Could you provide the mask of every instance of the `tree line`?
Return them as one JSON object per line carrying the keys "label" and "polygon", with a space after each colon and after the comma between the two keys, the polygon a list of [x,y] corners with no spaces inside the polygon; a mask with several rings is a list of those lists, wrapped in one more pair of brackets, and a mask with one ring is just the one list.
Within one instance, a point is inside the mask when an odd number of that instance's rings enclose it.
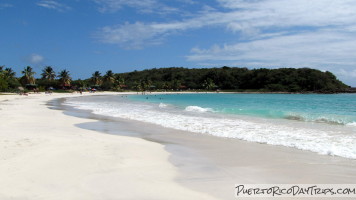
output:
{"label": "tree line", "polygon": [[330,71],[323,72],[319,70],[307,68],[290,68],[268,69],[265,68],[255,69],[232,67],[225,66],[220,68],[212,68],[190,69],[180,67],[153,69],[118,74],[126,81],[129,88],[140,86],[145,88],[173,90],[186,89],[224,90],[243,91],[280,92],[341,92],[350,87],[339,81]]}
{"label": "tree line", "polygon": [[0,91],[15,91],[20,87],[30,90],[34,88],[38,89],[42,91],[50,89],[73,90],[82,90],[94,88],[96,89],[117,91],[128,90],[142,91],[153,90],[221,90],[246,91],[277,92],[319,92],[323,93],[338,92],[342,92],[350,88],[340,81],[330,71],[323,72],[319,70],[307,68],[290,68],[268,69],[264,68],[254,69],[231,67],[190,69],[181,67],[162,68],[158,68],[122,73],[115,73],[111,70],[106,71],[103,75],[100,71],[95,71],[90,78],[73,80],[69,71],[65,70],[57,72],[50,66],[45,66],[41,72],[41,78],[36,79],[34,69],[29,66],[25,67],[21,73],[22,76],[16,78],[16,73],[10,68],[4,66],[0,66]]}

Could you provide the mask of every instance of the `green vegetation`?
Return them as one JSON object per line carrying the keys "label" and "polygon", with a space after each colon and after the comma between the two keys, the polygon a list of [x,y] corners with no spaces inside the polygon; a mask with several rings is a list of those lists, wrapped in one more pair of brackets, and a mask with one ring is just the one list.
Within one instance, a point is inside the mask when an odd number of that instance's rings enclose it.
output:
{"label": "green vegetation", "polygon": [[71,79],[69,71],[65,70],[63,70],[59,73],[58,78],[59,76],[59,86],[64,89],[70,89],[71,87],[71,80],[73,79]]}
{"label": "green vegetation", "polygon": [[35,80],[34,75],[36,74],[30,66],[28,66],[21,72],[23,75],[20,80],[20,81],[23,85],[27,85],[28,84],[33,85],[35,84]]}
{"label": "green vegetation", "polygon": [[20,86],[29,90],[36,88],[42,91],[53,89],[60,91],[79,90],[91,88],[116,91],[128,90],[143,91],[159,91],[166,90],[170,91],[185,90],[202,90],[213,91],[220,90],[227,91],[252,92],[309,92],[328,93],[343,92],[347,91],[349,87],[340,81],[330,72],[322,72],[318,70],[307,68],[301,68],[297,69],[293,68],[268,69],[264,68],[258,69],[237,68],[233,67],[211,68],[194,69],[180,68],[167,68],[153,69],[123,73],[115,73],[109,70],[102,76],[100,71],[95,71],[90,78],[83,80],[72,80],[69,70],[62,70],[57,74],[51,66],[45,66],[42,71],[40,80],[34,78],[36,73],[29,65],[21,72],[23,76],[18,78],[13,70],[4,66],[0,66],[0,91],[5,92],[16,92]]}
{"label": "green vegetation", "polygon": [[[298,69],[292,68],[268,69],[263,68],[250,70],[246,68],[241,68],[224,67],[220,68],[208,68],[198,69],[176,68],[166,68],[145,70],[119,74],[125,80],[128,87],[138,90],[145,90],[154,88],[155,89],[175,90],[179,89],[183,90],[188,89],[219,90],[246,91],[275,92],[319,92],[324,93],[339,92],[343,92],[349,87],[340,81],[330,72],[322,72],[318,70],[307,68],[302,68]],[[145,86],[149,81],[150,87]],[[138,82],[142,84],[137,86]]]}
{"label": "green vegetation", "polygon": [[4,66],[0,66],[0,91],[4,92],[8,92],[13,91],[13,88],[16,88],[20,86],[21,85],[18,78],[15,77],[16,74],[15,73],[11,68],[5,68]]}

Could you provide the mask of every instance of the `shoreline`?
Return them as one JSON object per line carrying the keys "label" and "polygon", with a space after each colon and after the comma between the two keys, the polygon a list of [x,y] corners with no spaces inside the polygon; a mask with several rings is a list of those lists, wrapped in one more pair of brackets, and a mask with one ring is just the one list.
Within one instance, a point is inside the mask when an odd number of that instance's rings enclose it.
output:
{"label": "shoreline", "polygon": [[197,192],[187,188],[183,187],[174,180],[177,175],[177,168],[168,163],[169,153],[164,150],[164,146],[138,138],[110,135],[76,127],[75,125],[96,121],[92,119],[86,119],[65,115],[62,111],[48,108],[47,102],[56,98],[80,96],[72,94],[55,94],[51,95],[39,94],[25,96],[12,96],[4,95],[0,96],[0,121],[1,136],[0,143],[0,199],[4,200],[17,199],[74,199],[165,199],[216,199],[207,194]]}
{"label": "shoreline", "polygon": [[[51,95],[35,94],[29,96],[7,95],[0,96],[1,125],[0,154],[0,188],[0,198],[6,200],[15,198],[22,199],[166,199],[234,199],[234,185],[240,183],[300,184],[305,183],[313,184],[328,183],[356,183],[356,161],[344,158],[328,156],[290,148],[249,142],[175,130],[132,120],[115,119],[96,115],[86,111],[73,109],[75,116],[68,115],[67,111],[52,109],[54,99],[98,95],[123,95],[129,93],[101,93],[87,94],[82,95],[76,94],[55,94]],[[136,193],[139,187],[140,193]]]}
{"label": "shoreline", "polygon": [[[351,95],[349,103],[342,103],[343,99],[347,99],[349,95],[338,95],[329,100],[328,96],[289,95],[274,95],[226,94],[176,94],[158,95],[154,94],[148,95],[132,95],[106,96],[68,100],[65,104],[77,108],[91,110],[97,114],[118,117],[150,123],[179,130],[191,131],[196,133],[209,134],[221,137],[232,138],[254,142],[285,146],[315,152],[321,154],[334,155],[352,159],[356,159],[354,144],[355,139],[355,117],[351,110],[343,110],[356,99]],[[335,104],[335,108],[327,105],[334,102],[341,101]],[[224,98],[228,104],[223,105]]]}
{"label": "shoreline", "polygon": [[94,123],[80,124],[81,128],[98,131],[111,134],[143,138],[149,141],[153,141],[165,145],[165,149],[171,153],[170,158],[170,162],[178,168],[180,173],[176,180],[184,186],[205,193],[213,195],[220,199],[233,199],[233,186],[238,183],[301,184],[316,183],[320,184],[343,183],[356,183],[356,160],[349,159],[336,156],[322,155],[313,152],[300,150],[287,147],[255,143],[233,139],[221,138],[209,135],[176,130],[142,122],[97,115],[87,111],[70,108],[69,112],[73,112],[76,116],[78,111],[82,113],[82,117],[87,117],[99,120]]}
{"label": "shoreline", "polygon": [[[196,93],[200,94],[211,93],[232,94],[316,94],[323,95],[344,94],[355,94],[356,92],[356,91],[331,92],[325,93],[308,91],[306,92],[277,92],[279,91],[273,92],[251,91],[241,91],[243,92],[235,91],[190,91],[186,90],[188,91],[143,91],[145,92],[139,91],[125,91],[121,92],[111,91],[97,91],[93,93],[87,92],[83,92],[83,95],[99,95],[116,94],[118,95],[123,94],[121,95],[130,94],[142,94],[146,95],[155,94],[192,94]],[[77,90],[72,92],[64,93],[58,93],[54,92],[51,94],[64,95],[74,95],[78,94]],[[0,96],[5,95],[14,95],[18,96],[18,94],[17,93],[5,92],[0,92]],[[26,94],[33,95],[37,95],[37,93],[34,93],[30,92]],[[40,94],[44,93],[45,92],[40,92]]]}

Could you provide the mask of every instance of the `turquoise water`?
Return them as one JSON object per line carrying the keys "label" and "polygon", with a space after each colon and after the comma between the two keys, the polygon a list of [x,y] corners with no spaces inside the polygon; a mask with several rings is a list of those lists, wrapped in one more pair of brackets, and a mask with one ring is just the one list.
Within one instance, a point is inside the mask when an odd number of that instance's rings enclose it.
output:
{"label": "turquoise water", "polygon": [[348,125],[356,124],[356,94],[334,94],[330,95],[318,94],[170,94],[166,95],[133,95],[128,98],[138,101],[160,104],[174,105],[182,109],[193,106],[197,109],[201,108],[201,112],[208,108],[208,111],[225,114],[254,116],[264,118],[287,119],[314,122]]}
{"label": "turquoise water", "polygon": [[306,94],[215,94],[174,94],[152,95],[130,95],[126,96],[122,95],[98,96],[79,98],[70,98],[64,103],[80,109],[89,110],[96,114],[121,118],[155,124],[160,126],[179,130],[212,135],[218,137],[230,138],[273,145],[277,145],[310,151],[325,155],[341,156],[347,158],[356,159],[356,94],[338,94],[332,95]]}

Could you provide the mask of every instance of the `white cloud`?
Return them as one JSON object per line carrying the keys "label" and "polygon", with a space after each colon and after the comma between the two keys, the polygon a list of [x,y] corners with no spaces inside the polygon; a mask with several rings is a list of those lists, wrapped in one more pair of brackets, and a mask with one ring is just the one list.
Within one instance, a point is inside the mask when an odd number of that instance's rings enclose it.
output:
{"label": "white cloud", "polygon": [[[330,71],[336,74],[341,75],[343,80],[347,80],[348,84],[356,84],[351,78],[352,73],[349,73],[356,67],[356,38],[353,33],[344,33],[334,32],[327,30],[320,30],[320,31],[281,36],[232,44],[218,45],[214,45],[207,49],[197,48],[192,48],[191,55],[187,56],[187,60],[194,62],[205,63],[218,63],[222,65],[238,66],[257,67],[311,67]],[[342,68],[346,73],[339,73],[339,68]]]}
{"label": "white cloud", "polygon": [[344,81],[348,84],[356,85],[355,75],[356,59],[356,2],[349,0],[341,0],[337,1],[327,0],[291,0],[287,1],[277,0],[247,1],[243,0],[219,0],[222,6],[230,10],[222,15],[221,23],[226,25],[226,29],[236,34],[241,39],[227,44],[221,44],[213,45],[209,48],[192,48],[191,53],[187,58],[190,61],[204,63],[218,63],[226,65],[254,67],[309,67],[328,70],[338,75]]}
{"label": "white cloud", "polygon": [[352,86],[355,87],[356,87],[356,69],[352,68],[353,69],[349,69],[339,68],[340,69],[336,69],[334,73],[341,80],[347,84]]}
{"label": "white cloud", "polygon": [[[99,5],[99,11],[104,13],[109,12],[115,12],[125,7],[130,7],[135,9],[142,13],[144,13],[165,14],[178,12],[178,8],[168,6],[162,3],[158,0],[93,0],[95,3]],[[191,3],[189,0],[185,2],[187,0],[177,0],[175,1],[180,1],[187,3]]]}
{"label": "white cloud", "polygon": [[352,66],[355,63],[356,39],[352,33],[342,33],[325,30],[320,30],[316,32],[310,32],[288,35],[283,35],[276,37],[266,38],[244,42],[234,43],[236,44],[214,45],[207,49],[193,48],[190,56],[186,57],[192,61],[215,60],[224,61],[229,61],[250,60],[254,62],[258,61],[260,65],[268,63],[271,65],[282,66],[298,66],[302,65],[305,66],[313,64],[326,65],[339,64]]}
{"label": "white cloud", "polygon": [[[164,23],[147,23],[143,25],[148,28],[161,28],[158,32],[162,33],[171,34],[177,31],[181,31],[200,28],[208,26],[224,27],[229,31],[236,34],[242,34],[245,39],[258,39],[264,37],[276,36],[287,33],[323,28],[327,27],[332,28],[342,28],[346,29],[350,26],[355,24],[356,18],[356,1],[341,0],[337,1],[331,0],[291,0],[287,1],[281,0],[257,1],[235,0],[218,0],[222,7],[230,9],[226,12],[218,11],[218,8],[203,9],[199,12],[189,19]],[[128,27],[131,32],[134,24],[127,24],[118,26],[112,26],[111,29],[118,33],[124,32]],[[98,1],[111,2],[111,5],[115,8],[123,6],[123,1],[119,0],[95,0]],[[151,34],[147,37],[139,37],[136,39],[141,41],[154,39],[161,35]],[[140,27],[135,32],[143,31],[142,36],[147,31]],[[150,5],[153,0],[139,2]],[[136,1],[127,1],[134,5]],[[116,36],[120,38],[120,33]]]}
{"label": "white cloud", "polygon": [[30,63],[31,64],[37,65],[43,63],[44,59],[45,58],[41,55],[37,54],[32,54],[26,58],[26,61]]}
{"label": "white cloud", "polygon": [[100,6],[99,10],[102,12],[114,12],[121,9],[122,7],[126,6],[130,7],[134,7],[143,9],[149,7],[149,8],[153,6],[155,2],[155,0],[129,0],[131,1],[123,0],[92,0]]}
{"label": "white cloud", "polygon": [[111,26],[107,26],[100,29],[98,33],[96,34],[96,38],[100,41],[104,43],[117,44],[126,48],[142,48],[142,47],[154,44],[154,45],[159,44],[165,39],[165,37],[176,33],[188,30],[201,28],[205,26],[221,24],[221,13],[211,13],[206,16],[205,11],[203,16],[196,17],[191,19],[166,23],[144,23],[140,22],[132,23],[126,23],[122,25]]}
{"label": "white cloud", "polygon": [[[145,46],[151,45],[155,45],[159,44],[164,40],[166,36],[174,34],[183,31],[191,29],[195,29],[200,28],[205,25],[203,21],[206,19],[200,18],[196,18],[194,19],[180,22],[164,23],[144,23],[140,22],[132,23],[126,23],[122,25],[114,26],[107,26],[100,29],[95,35],[98,40],[104,43],[114,44],[118,44],[122,47],[130,49],[135,48],[141,48]],[[214,24],[214,16],[209,17],[211,18],[210,23]]]}
{"label": "white cloud", "polygon": [[342,76],[347,77],[354,79],[356,79],[356,69],[350,70],[341,69],[337,72],[336,73]]}
{"label": "white cloud", "polygon": [[[308,26],[312,27],[335,26],[340,26],[354,24],[356,17],[355,12],[356,2],[352,0],[340,0],[336,1],[332,0],[287,0],[289,1],[281,0],[266,0],[258,1],[236,0],[218,0],[222,6],[231,10],[229,13],[236,19],[231,19],[232,22],[242,25],[252,27],[265,28],[278,27],[280,28],[302,26],[303,27]],[[241,30],[238,26],[237,30]]]}
{"label": "white cloud", "polygon": [[[216,0],[218,6],[207,5],[195,13],[174,21],[168,21],[164,23],[146,22],[139,22],[105,27],[99,32],[98,37],[102,42],[121,45],[126,48],[143,46],[162,43],[170,35],[207,27],[225,30],[224,34],[228,34],[231,40],[225,40],[227,44],[217,44],[207,48],[192,48],[191,54],[186,57],[188,61],[203,63],[207,64],[211,63],[232,64],[241,66],[254,67],[286,66],[291,67],[311,67],[328,70],[336,73],[341,69],[351,73],[356,64],[356,1],[351,0],[235,0]],[[220,34],[217,38],[222,38],[225,36]],[[217,41],[211,41],[212,45]],[[343,76],[349,74],[344,72]],[[150,2],[155,0],[143,1]]]}
{"label": "white cloud", "polygon": [[72,8],[64,4],[58,3],[57,1],[53,0],[42,0],[37,3],[38,6],[50,9],[53,9],[61,12],[70,10]]}
{"label": "white cloud", "polygon": [[131,24],[127,23],[123,25],[115,27],[105,27],[100,30],[96,35],[99,40],[104,43],[115,44],[120,44],[122,48],[129,49],[138,49],[142,47],[144,43],[152,45],[153,44],[159,44],[160,40],[155,37],[164,33],[164,32],[154,28],[152,25],[148,25],[138,22],[137,23]]}

